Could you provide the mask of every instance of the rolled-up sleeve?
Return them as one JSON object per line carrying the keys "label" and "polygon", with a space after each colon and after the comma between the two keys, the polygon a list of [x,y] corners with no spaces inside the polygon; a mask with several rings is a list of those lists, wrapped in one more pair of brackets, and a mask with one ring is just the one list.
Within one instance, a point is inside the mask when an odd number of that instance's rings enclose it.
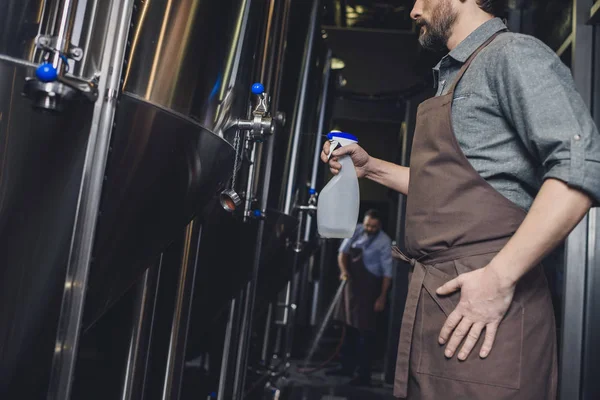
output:
{"label": "rolled-up sleeve", "polygon": [[521,138],[528,151],[539,163],[543,169],[541,176],[545,179],[552,178],[558,179],[577,189],[585,192],[595,200],[596,204],[600,203],[600,135],[587,107],[576,88],[570,71],[561,61],[557,55],[541,42],[534,38],[526,36],[517,36],[496,53],[497,61],[495,79],[495,92],[501,109]]}
{"label": "rolled-up sleeve", "polygon": [[343,240],[339,248],[338,253],[349,253],[350,246],[352,241],[350,238],[347,238]]}

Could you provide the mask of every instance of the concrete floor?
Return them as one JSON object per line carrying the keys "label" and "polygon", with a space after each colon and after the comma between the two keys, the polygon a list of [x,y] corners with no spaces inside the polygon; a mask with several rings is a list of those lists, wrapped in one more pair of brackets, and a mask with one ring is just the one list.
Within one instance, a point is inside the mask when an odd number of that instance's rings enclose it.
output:
{"label": "concrete floor", "polygon": [[365,399],[374,400],[394,400],[392,393],[392,386],[383,383],[381,379],[381,373],[375,371],[372,377],[373,387],[369,388],[355,387],[347,385],[349,378],[332,377],[326,376],[324,371],[318,371],[308,375],[300,374],[294,366],[290,369],[290,374],[288,384],[282,393],[280,399],[285,400],[361,400]]}

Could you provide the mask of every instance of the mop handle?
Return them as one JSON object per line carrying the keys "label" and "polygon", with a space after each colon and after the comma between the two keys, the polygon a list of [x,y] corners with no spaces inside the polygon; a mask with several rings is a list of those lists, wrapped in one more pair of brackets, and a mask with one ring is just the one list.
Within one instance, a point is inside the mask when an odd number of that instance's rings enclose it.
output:
{"label": "mop handle", "polygon": [[347,279],[343,279],[340,284],[322,323],[314,340],[308,355],[305,360],[304,365],[306,366],[311,359],[314,354],[323,334],[330,320],[336,306],[340,299],[344,289],[347,283]]}

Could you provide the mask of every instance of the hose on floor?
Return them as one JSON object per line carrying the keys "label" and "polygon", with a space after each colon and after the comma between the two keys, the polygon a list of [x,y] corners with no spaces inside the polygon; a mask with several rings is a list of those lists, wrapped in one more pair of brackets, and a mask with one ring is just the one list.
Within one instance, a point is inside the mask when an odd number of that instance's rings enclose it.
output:
{"label": "hose on floor", "polygon": [[[255,391],[258,387],[267,380],[267,379],[277,375],[278,374],[273,375],[271,371],[265,371],[265,374],[261,377],[245,392],[244,397],[245,398],[250,394]],[[285,359],[282,359],[276,366],[272,367],[272,370],[275,371],[279,368],[284,364]]]}
{"label": "hose on floor", "polygon": [[297,368],[298,372],[308,375],[323,369],[340,354],[344,342],[346,331],[346,327],[344,324],[342,327],[342,332],[340,340],[336,349],[332,356],[331,356],[325,361],[316,367],[312,368]]}
{"label": "hose on floor", "polygon": [[[297,370],[300,373],[308,375],[323,369],[340,354],[344,342],[346,331],[346,327],[347,326],[343,325],[340,340],[333,354],[325,361],[316,367],[312,368],[302,368],[298,367]],[[244,397],[246,397],[250,394],[254,392],[263,383],[269,378],[273,376],[269,373],[266,373],[253,384],[245,393]],[[275,370],[284,363],[282,360],[278,365],[274,367]]]}

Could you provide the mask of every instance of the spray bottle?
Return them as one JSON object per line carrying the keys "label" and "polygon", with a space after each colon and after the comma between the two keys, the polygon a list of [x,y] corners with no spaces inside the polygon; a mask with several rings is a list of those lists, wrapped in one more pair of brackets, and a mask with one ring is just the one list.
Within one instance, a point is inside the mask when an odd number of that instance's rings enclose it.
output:
{"label": "spray bottle", "polygon": [[[322,190],[319,196],[317,208],[317,222],[319,235],[326,238],[349,238],[353,236],[358,221],[359,213],[360,197],[358,179],[352,159],[349,155],[344,155],[338,159],[342,167],[338,175],[334,176]],[[333,131],[327,136],[331,143],[329,157],[338,148],[359,142],[354,135],[337,131]]]}

